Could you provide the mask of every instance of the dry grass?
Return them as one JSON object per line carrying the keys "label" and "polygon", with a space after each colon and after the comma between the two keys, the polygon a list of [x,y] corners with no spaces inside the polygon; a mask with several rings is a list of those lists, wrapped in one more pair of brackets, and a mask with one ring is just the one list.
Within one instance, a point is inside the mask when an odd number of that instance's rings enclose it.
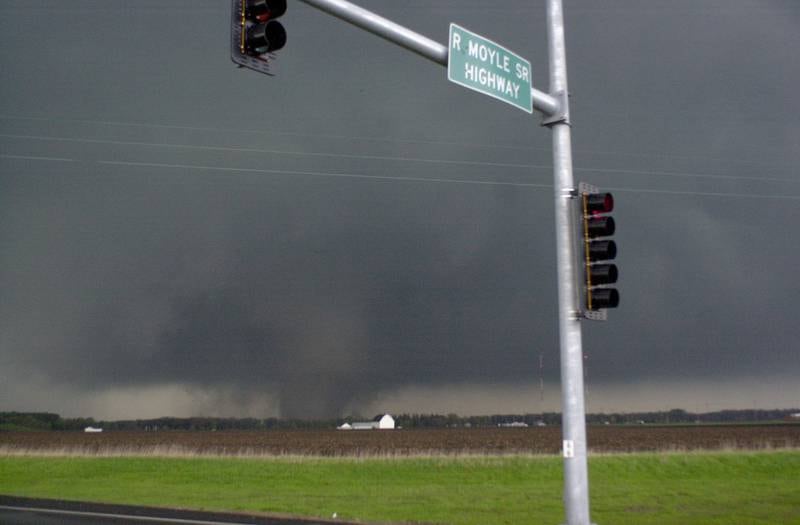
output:
{"label": "dry grass", "polygon": [[519,452],[494,453],[469,451],[449,451],[439,450],[404,452],[368,452],[353,454],[321,455],[293,453],[276,453],[254,448],[250,448],[224,452],[196,449],[175,445],[162,445],[146,447],[88,447],[70,446],[43,448],[28,448],[20,446],[0,445],[0,457],[90,457],[105,458],[126,457],[181,458],[229,458],[290,460],[305,461],[309,459],[340,459],[369,461],[373,460],[422,459],[450,458],[457,459],[488,459],[509,457],[550,457],[558,454]]}

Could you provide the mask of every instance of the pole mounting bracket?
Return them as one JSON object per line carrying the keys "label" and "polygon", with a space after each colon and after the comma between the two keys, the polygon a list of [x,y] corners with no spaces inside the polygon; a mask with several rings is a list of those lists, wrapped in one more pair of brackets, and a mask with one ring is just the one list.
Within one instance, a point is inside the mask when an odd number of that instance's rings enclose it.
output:
{"label": "pole mounting bracket", "polygon": [[563,123],[571,126],[569,115],[569,93],[565,91],[559,91],[550,95],[558,101],[558,109],[552,114],[542,119],[541,126],[548,127],[556,124]]}
{"label": "pole mounting bracket", "polygon": [[568,318],[573,321],[580,321],[586,318],[583,311],[579,309],[580,310],[571,310]]}

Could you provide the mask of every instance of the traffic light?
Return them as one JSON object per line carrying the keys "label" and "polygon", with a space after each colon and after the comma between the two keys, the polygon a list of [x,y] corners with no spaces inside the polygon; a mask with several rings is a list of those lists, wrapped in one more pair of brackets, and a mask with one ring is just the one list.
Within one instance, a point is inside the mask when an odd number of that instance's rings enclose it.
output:
{"label": "traffic light", "polygon": [[598,192],[596,188],[582,184],[579,191],[580,195],[584,277],[584,315],[591,319],[605,319],[605,309],[618,307],[620,295],[616,289],[608,286],[617,282],[618,276],[617,266],[609,262],[615,259],[617,252],[616,242],[609,238],[615,234],[615,220],[608,214],[614,210],[614,200],[612,194]]}
{"label": "traffic light", "polygon": [[272,75],[269,69],[270,60],[274,58],[273,52],[280,50],[286,43],[286,31],[276,19],[283,15],[286,10],[286,0],[231,0],[231,60],[240,66],[255,70],[265,74]]}

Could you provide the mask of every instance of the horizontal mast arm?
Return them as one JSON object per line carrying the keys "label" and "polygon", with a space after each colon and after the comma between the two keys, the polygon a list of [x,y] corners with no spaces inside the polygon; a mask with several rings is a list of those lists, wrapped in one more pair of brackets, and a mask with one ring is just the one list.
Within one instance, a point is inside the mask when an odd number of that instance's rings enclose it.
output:
{"label": "horizontal mast arm", "polygon": [[[361,28],[443,66],[448,67],[448,48],[422,35],[372,12],[345,0],[299,0],[322,11]],[[532,88],[533,107],[546,116],[551,116],[559,112],[559,101],[556,97]]]}

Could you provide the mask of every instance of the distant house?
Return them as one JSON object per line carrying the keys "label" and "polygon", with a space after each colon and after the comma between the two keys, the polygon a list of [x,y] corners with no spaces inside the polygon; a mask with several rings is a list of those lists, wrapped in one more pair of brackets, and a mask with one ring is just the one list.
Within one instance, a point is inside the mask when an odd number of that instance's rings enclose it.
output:
{"label": "distant house", "polygon": [[375,416],[377,417],[373,420],[379,424],[377,428],[382,429],[395,429],[395,421],[393,417],[389,414],[385,414],[381,416]]}
{"label": "distant house", "polygon": [[515,428],[526,428],[530,425],[524,422],[514,421],[515,422],[506,423],[502,423],[498,424],[498,427]]}
{"label": "distant house", "polygon": [[337,428],[341,430],[361,430],[384,429],[395,429],[395,420],[390,414],[377,415],[372,421],[366,422],[354,422],[351,424],[345,423]]}
{"label": "distant house", "polygon": [[84,429],[85,434],[86,433],[99,433],[103,431],[103,429],[101,428],[93,427],[89,426]]}

